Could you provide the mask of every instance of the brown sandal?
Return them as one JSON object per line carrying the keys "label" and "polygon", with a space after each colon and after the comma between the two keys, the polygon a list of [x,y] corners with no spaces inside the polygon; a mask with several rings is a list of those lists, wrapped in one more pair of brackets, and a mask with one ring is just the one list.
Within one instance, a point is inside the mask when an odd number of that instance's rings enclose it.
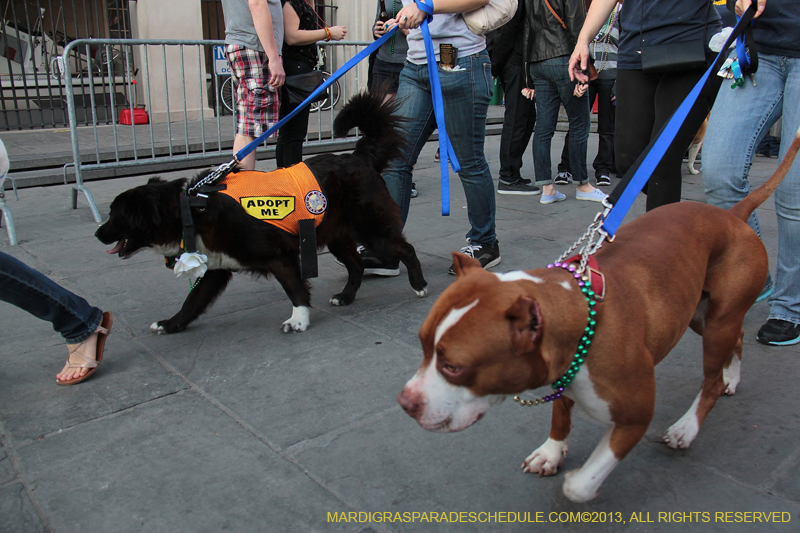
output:
{"label": "brown sandal", "polygon": [[96,359],[92,360],[74,350],[70,351],[70,357],[76,355],[83,361],[79,363],[72,363],[67,358],[67,368],[71,369],[78,368],[89,368],[89,370],[85,375],[76,377],[70,380],[66,380],[62,381],[57,378],[56,383],[59,385],[73,385],[86,380],[94,373],[102,361],[105,342],[113,324],[113,316],[111,312],[104,312],[101,323],[95,332],[98,333],[96,348]]}

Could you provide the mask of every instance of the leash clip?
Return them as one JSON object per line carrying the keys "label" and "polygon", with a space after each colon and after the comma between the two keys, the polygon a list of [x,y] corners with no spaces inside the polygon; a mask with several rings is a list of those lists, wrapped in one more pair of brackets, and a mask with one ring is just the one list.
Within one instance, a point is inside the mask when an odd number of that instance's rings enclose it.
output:
{"label": "leash clip", "polygon": [[234,157],[231,161],[220,166],[215,169],[208,175],[186,190],[187,195],[190,195],[200,188],[206,185],[212,184],[222,177],[228,174],[238,164],[238,160]]}

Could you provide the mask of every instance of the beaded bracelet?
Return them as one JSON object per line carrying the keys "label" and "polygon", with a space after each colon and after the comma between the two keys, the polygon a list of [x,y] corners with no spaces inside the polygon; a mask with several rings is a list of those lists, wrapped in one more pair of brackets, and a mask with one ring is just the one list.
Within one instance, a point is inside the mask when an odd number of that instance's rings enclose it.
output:
{"label": "beaded bracelet", "polygon": [[324,28],[323,28],[326,34],[325,42],[326,41],[327,42],[331,40],[332,36],[330,30],[326,27]]}

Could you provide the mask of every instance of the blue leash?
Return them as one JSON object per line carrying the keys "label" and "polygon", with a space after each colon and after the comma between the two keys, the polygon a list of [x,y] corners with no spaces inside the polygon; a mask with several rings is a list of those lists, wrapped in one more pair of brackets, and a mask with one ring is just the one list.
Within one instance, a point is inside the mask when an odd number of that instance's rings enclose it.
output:
{"label": "blue leash", "polygon": [[204,186],[214,183],[221,177],[228,173],[245,157],[253,151],[271,135],[295,116],[303,109],[314,101],[318,95],[322,93],[335,82],[361,61],[369,56],[372,52],[376,50],[398,30],[396,25],[382,36],[351,59],[335,72],[317,88],[300,104],[287,115],[253,141],[236,153],[233,160],[218,167],[186,191],[188,195]]}
{"label": "blue leash", "polygon": [[313,102],[317,96],[327,90],[334,82],[340,78],[361,61],[369,56],[372,52],[376,50],[396,32],[398,27],[395,26],[374,42],[348,61],[316,89],[301,103],[287,115],[252,142],[240,150],[235,156],[236,161],[240,161],[254,150],[266,139],[295,116],[302,110]]}
{"label": "blue leash", "polygon": [[435,58],[435,54],[428,24],[433,20],[433,6],[428,4],[423,0],[415,0],[417,8],[424,12],[426,16],[421,25],[421,30],[423,35],[426,52],[428,73],[431,86],[432,101],[439,134],[440,166],[442,198],[441,197],[442,216],[449,216],[450,212],[449,199],[449,183],[448,160],[452,166],[454,172],[460,172],[460,166],[448,137],[445,125],[445,116],[440,82],[438,72],[438,66]]}
{"label": "blue leash", "polygon": [[717,72],[727,56],[729,47],[751,21],[756,11],[756,5],[752,4],[739,20],[713,63],[704,74],[661,131],[658,137],[651,143],[624,177],[622,181],[609,196],[606,205],[612,207],[605,213],[601,229],[612,239],[638,195],[666,152],[705,86],[712,72]]}
{"label": "blue leash", "polygon": [[[450,215],[449,200],[449,174],[447,166],[449,161],[455,172],[460,171],[460,167],[446,131],[444,116],[444,108],[434,48],[427,23],[433,18],[433,7],[422,0],[415,0],[418,8],[427,14],[421,26],[425,44],[429,77],[431,83],[433,106],[439,132],[440,153],[444,156],[440,158],[442,198],[442,216]],[[215,182],[220,176],[228,173],[237,163],[256,149],[261,143],[315,100],[317,96],[323,92],[351,69],[390,39],[399,28],[396,24],[382,36],[348,61],[308,96],[303,102],[277,123],[235,154],[233,160],[219,167],[187,191],[191,193],[204,185]]]}

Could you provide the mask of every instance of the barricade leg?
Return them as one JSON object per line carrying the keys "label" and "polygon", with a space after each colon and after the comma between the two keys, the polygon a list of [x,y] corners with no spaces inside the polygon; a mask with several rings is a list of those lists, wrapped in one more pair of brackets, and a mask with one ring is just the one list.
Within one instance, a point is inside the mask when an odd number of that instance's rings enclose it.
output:
{"label": "barricade leg", "polygon": [[[7,231],[11,245],[17,245],[18,243],[12,216],[10,210],[5,202],[5,196],[4,183],[6,178],[0,178],[0,211],[2,211],[3,217],[2,219],[5,221]],[[14,186],[15,195],[16,193],[16,187]]]}

